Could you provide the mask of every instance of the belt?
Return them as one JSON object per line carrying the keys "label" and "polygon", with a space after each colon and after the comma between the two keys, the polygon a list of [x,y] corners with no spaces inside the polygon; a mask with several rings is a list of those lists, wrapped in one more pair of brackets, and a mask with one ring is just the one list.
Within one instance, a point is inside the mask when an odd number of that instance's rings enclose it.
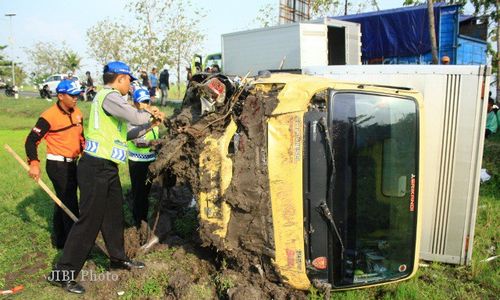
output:
{"label": "belt", "polygon": [[68,158],[61,155],[47,154],[47,160],[57,161],[64,162],[71,162],[76,161],[77,158]]}

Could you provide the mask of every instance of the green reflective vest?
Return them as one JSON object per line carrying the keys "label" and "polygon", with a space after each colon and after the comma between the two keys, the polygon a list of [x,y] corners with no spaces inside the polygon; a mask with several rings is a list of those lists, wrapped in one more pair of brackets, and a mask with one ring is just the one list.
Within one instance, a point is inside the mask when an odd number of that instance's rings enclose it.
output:
{"label": "green reflective vest", "polygon": [[[128,159],[132,161],[145,162],[154,161],[156,158],[156,152],[152,151],[151,147],[137,147],[132,141],[128,141]],[[150,141],[155,140],[159,138],[159,129],[156,125],[156,127],[146,133],[144,137],[145,140]]]}
{"label": "green reflective vest", "polygon": [[108,116],[104,111],[102,105],[106,96],[111,93],[118,93],[118,91],[112,89],[104,88],[96,94],[91,107],[88,126],[85,132],[86,146],[84,150],[87,154],[112,161],[118,163],[125,163],[127,158],[127,124],[113,116]]}

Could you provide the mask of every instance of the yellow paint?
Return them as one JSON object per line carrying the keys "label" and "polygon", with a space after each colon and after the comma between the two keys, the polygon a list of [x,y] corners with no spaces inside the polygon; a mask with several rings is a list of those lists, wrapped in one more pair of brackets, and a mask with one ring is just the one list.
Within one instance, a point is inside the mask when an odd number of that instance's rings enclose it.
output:
{"label": "yellow paint", "polygon": [[302,175],[303,119],[303,112],[298,112],[271,117],[268,121],[268,158],[271,200],[272,204],[273,224],[275,247],[275,266],[283,277],[285,282],[298,289],[309,289],[310,283],[305,271],[304,234],[303,228]]}
{"label": "yellow paint", "polygon": [[230,184],[232,177],[232,161],[228,156],[228,147],[232,138],[236,131],[236,124],[231,120],[223,135],[217,139],[213,137],[209,136],[204,140],[205,147],[199,158],[201,173],[200,181],[203,182],[209,179],[210,183],[210,191],[201,191],[199,197],[200,219],[210,224],[215,224],[218,228],[214,233],[224,238],[227,232],[227,227],[230,217],[230,208],[228,204],[221,199]]}

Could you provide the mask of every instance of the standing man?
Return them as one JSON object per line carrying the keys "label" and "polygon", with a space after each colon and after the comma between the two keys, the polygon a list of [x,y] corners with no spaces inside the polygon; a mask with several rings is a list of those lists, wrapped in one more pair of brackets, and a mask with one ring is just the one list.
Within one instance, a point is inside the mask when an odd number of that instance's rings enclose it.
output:
{"label": "standing man", "polygon": [[87,78],[85,84],[86,88],[85,89],[85,101],[92,101],[94,96],[96,95],[95,89],[91,75],[90,71],[87,71],[86,74]]}
{"label": "standing man", "polygon": [[[60,286],[70,292],[81,294],[85,292],[84,288],[79,284],[75,280],[82,268],[90,251],[94,244],[99,231],[102,233],[110,259],[110,269],[142,269],[145,265],[140,262],[130,260],[125,253],[124,246],[123,209],[122,211],[123,198],[118,166],[126,162],[127,158],[127,140],[135,138],[144,134],[153,127],[159,124],[164,115],[156,109],[151,109],[155,119],[151,119],[151,114],[135,109],[122,97],[128,94],[131,80],[137,80],[131,74],[129,66],[119,61],[109,62],[104,68],[103,75],[104,88],[98,92],[92,104],[86,136],[86,146],[78,167],[78,182],[80,189],[80,217],[71,230],[62,255],[47,279],[50,283]],[[127,132],[127,123],[137,124],[135,130]]]}
{"label": "standing man", "polygon": [[[169,73],[167,69],[165,68],[160,74],[160,78],[159,78],[161,93],[161,98],[160,105],[167,105],[168,99],[169,82]],[[164,104],[164,100],[165,100],[165,104]]]}
{"label": "standing man", "polygon": [[[41,173],[39,165],[40,161],[37,152],[37,148],[42,139],[46,140],[47,150],[46,171],[53,184],[57,196],[71,211],[75,216],[79,215],[77,196],[77,167],[76,160],[81,153],[85,144],[83,136],[83,115],[76,105],[78,96],[81,92],[75,81],[63,80],[58,85],[56,89],[58,102],[42,113],[36,124],[32,129],[25,142],[25,148],[30,168],[29,176],[38,181]],[[55,204],[53,216],[53,243],[56,248],[62,249],[72,226],[74,222],[59,206]]]}
{"label": "standing man", "polygon": [[[148,180],[148,174],[149,166],[156,158],[156,154],[151,147],[159,138],[159,128],[156,126],[144,135],[128,142],[128,160],[131,183],[131,188],[133,200],[133,215],[136,227],[140,228],[142,221],[148,222],[148,213],[149,203],[148,198],[151,187],[151,181]],[[133,96],[134,106],[140,111],[149,108],[150,100],[149,92],[143,88],[139,88],[134,91]],[[129,124],[129,131],[134,129],[135,125]]]}
{"label": "standing man", "polygon": [[158,79],[156,73],[157,75],[157,68],[155,67],[153,67],[150,75],[149,76],[150,89],[149,91],[152,103],[153,101],[153,104],[156,96],[156,90],[158,86]]}

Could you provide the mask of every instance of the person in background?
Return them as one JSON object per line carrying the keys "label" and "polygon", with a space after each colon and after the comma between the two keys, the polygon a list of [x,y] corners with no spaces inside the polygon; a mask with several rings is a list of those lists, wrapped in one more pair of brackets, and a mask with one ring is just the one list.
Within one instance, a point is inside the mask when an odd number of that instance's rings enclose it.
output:
{"label": "person in background", "polygon": [[[133,215],[136,227],[140,228],[142,222],[148,222],[148,214],[149,202],[148,198],[151,187],[151,183],[148,179],[148,172],[149,166],[156,158],[156,154],[151,147],[159,138],[159,131],[158,126],[155,126],[144,135],[132,140],[128,141],[128,160],[131,185],[131,189],[133,200]],[[138,88],[133,93],[133,98],[134,106],[140,111],[150,108],[150,93],[145,88]],[[134,130],[136,126],[129,123],[129,131]]]}
{"label": "person in background", "polygon": [[169,84],[169,73],[167,69],[166,68],[160,73],[160,77],[159,79],[161,94],[160,105],[164,106],[165,104],[165,107],[168,101],[168,92],[170,87]]}
{"label": "person in background", "polygon": [[[30,168],[29,176],[38,181],[41,173],[39,166],[40,162],[37,152],[37,148],[42,139],[46,140],[47,150],[46,171],[54,187],[57,196],[62,202],[75,216],[79,216],[77,193],[77,160],[83,149],[85,142],[83,135],[83,114],[76,105],[81,91],[75,82],[70,80],[61,80],[56,89],[58,102],[43,112],[26,139],[25,148]],[[74,222],[59,206],[55,204],[53,216],[53,245],[59,249],[63,248]]]}
{"label": "person in background", "polygon": [[73,72],[69,71],[67,74],[66,78],[65,79],[73,81],[74,81],[78,80],[73,76]]}
{"label": "person in background", "polygon": [[96,94],[95,89],[91,75],[90,71],[87,71],[86,74],[87,78],[85,84],[85,101],[91,101],[95,95]]}
{"label": "person in background", "polygon": [[[124,244],[123,194],[119,176],[119,165],[127,162],[127,141],[143,135],[154,127],[159,125],[164,116],[157,108],[150,108],[149,112],[139,111],[130,105],[124,97],[129,92],[131,80],[137,80],[131,73],[128,65],[118,60],[107,64],[103,71],[103,79],[104,87],[97,94],[91,106],[89,121],[85,136],[86,144],[83,155],[79,162],[77,173],[78,183],[80,190],[80,217],[71,230],[64,246],[63,254],[58,260],[47,280],[52,284],[59,286],[70,292],[80,294],[85,293],[85,288],[75,281],[83,266],[100,230],[102,234],[110,259],[110,269],[141,269],[146,266],[141,262],[130,260],[125,253]],[[136,124],[135,130],[127,131],[127,123]]]}
{"label": "person in background", "polygon": [[450,59],[449,57],[445,55],[445,57],[444,55],[441,59],[441,64],[444,65],[448,65],[450,63]]}
{"label": "person in background", "polygon": [[218,64],[213,64],[210,69],[210,73],[220,73],[220,68]]}
{"label": "person in background", "polygon": [[494,101],[492,97],[491,96],[491,91],[490,94],[488,101],[487,113],[486,126],[485,138],[487,138],[493,134],[497,132],[498,126],[498,121],[497,114],[498,108],[495,109]]}
{"label": "person in background", "polygon": [[153,67],[150,75],[149,76],[149,83],[150,81],[149,91],[152,103],[153,101],[153,104],[156,97],[156,91],[158,87],[158,81],[157,72],[157,68],[155,67]]}
{"label": "person in background", "polygon": [[149,90],[151,87],[149,79],[149,77],[146,71],[143,70],[139,73],[141,74],[140,77],[142,81],[142,86],[146,87]]}

